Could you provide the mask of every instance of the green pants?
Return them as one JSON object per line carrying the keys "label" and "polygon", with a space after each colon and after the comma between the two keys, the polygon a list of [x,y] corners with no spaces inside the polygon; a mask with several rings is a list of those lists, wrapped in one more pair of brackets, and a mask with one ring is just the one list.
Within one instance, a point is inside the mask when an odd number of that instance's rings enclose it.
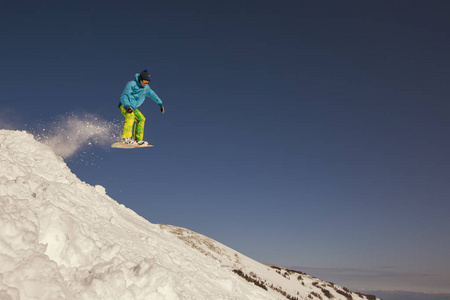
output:
{"label": "green pants", "polygon": [[[122,104],[118,107],[125,118],[124,127],[122,135],[122,138],[129,138],[133,137],[137,141],[143,140],[145,121],[146,120],[144,116],[140,111],[136,109],[131,113],[127,113]],[[134,125],[134,132],[133,129],[133,124]]]}

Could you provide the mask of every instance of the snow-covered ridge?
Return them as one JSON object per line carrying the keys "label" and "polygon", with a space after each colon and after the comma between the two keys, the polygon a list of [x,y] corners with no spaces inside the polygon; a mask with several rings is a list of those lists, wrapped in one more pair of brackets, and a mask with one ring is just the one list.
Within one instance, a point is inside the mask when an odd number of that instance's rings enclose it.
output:
{"label": "snow-covered ridge", "polygon": [[[303,280],[288,280],[285,274],[278,274],[278,269],[260,264],[213,240],[188,230],[166,225],[152,224],[109,197],[103,187],[89,185],[79,180],[70,170],[61,158],[49,147],[36,141],[33,136],[25,132],[0,130],[0,299],[207,299],[287,299],[288,294],[299,299],[316,298],[327,299],[325,294],[311,282],[312,287],[317,295],[311,293],[309,276],[305,275]],[[303,283],[308,294],[294,294],[298,288],[290,285]],[[255,285],[247,276],[263,281],[266,288]],[[346,296],[333,293],[335,299],[351,299]],[[352,299],[367,299],[352,293]],[[274,289],[268,285],[281,288],[281,292]]]}
{"label": "snow-covered ridge", "polygon": [[218,261],[222,267],[226,268],[233,271],[243,277],[248,281],[265,289],[275,291],[288,299],[378,299],[374,296],[354,293],[345,288],[332,283],[323,281],[299,271],[291,270],[275,265],[264,265],[212,239],[198,233],[179,227],[168,225],[160,225],[161,228],[168,230],[177,236],[187,244],[201,253]]}

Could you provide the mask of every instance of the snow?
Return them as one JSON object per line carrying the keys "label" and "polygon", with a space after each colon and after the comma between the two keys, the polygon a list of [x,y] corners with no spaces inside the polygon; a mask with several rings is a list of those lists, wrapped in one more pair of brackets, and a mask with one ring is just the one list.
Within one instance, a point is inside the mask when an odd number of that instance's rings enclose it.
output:
{"label": "snow", "polygon": [[[233,271],[238,269],[265,282],[266,286],[274,286],[299,299],[305,299],[313,291],[325,296],[320,289],[311,282],[325,283],[304,274],[303,281],[282,276],[279,269],[263,265],[211,239],[183,228],[151,223],[109,197],[104,187],[86,184],[78,179],[51,147],[35,140],[34,136],[24,131],[0,130],[0,299],[197,299],[286,299],[286,296],[272,288],[265,289],[245,280]],[[333,293],[336,299],[347,299],[339,294]],[[359,299],[358,295],[352,293],[353,299]]]}
{"label": "snow", "polygon": [[45,123],[39,124],[32,130],[36,139],[52,147],[54,153],[64,158],[68,158],[74,156],[80,156],[87,153],[80,151],[83,148],[88,148],[96,145],[109,147],[114,142],[120,139],[117,133],[121,131],[123,121],[116,120],[114,121],[108,121],[97,115],[93,114],[83,114],[68,113],[59,117],[50,124]]}

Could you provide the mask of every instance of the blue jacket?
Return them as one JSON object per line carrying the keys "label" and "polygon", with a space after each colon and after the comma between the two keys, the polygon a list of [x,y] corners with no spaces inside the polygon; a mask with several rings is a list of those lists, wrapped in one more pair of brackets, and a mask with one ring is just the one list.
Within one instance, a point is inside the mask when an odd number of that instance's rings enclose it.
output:
{"label": "blue jacket", "polygon": [[123,105],[126,110],[127,107],[131,107],[134,109],[142,105],[144,101],[146,96],[150,97],[154,101],[160,106],[163,106],[163,102],[161,100],[154,91],[150,88],[148,84],[143,87],[142,86],[139,81],[139,75],[138,72],[135,76],[135,80],[127,83],[125,88],[121,96],[119,106]]}

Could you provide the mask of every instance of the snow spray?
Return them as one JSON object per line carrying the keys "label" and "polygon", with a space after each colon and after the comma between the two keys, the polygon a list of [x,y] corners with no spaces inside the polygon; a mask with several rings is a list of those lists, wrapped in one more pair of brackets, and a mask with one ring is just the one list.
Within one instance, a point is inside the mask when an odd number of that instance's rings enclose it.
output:
{"label": "snow spray", "polygon": [[121,130],[122,125],[120,121],[108,121],[94,114],[77,115],[72,113],[59,117],[57,121],[45,125],[41,124],[33,133],[36,139],[46,144],[52,148],[54,153],[64,158],[69,158],[79,153],[80,150],[89,147],[97,146],[102,147],[108,147],[119,138],[119,134]]}

